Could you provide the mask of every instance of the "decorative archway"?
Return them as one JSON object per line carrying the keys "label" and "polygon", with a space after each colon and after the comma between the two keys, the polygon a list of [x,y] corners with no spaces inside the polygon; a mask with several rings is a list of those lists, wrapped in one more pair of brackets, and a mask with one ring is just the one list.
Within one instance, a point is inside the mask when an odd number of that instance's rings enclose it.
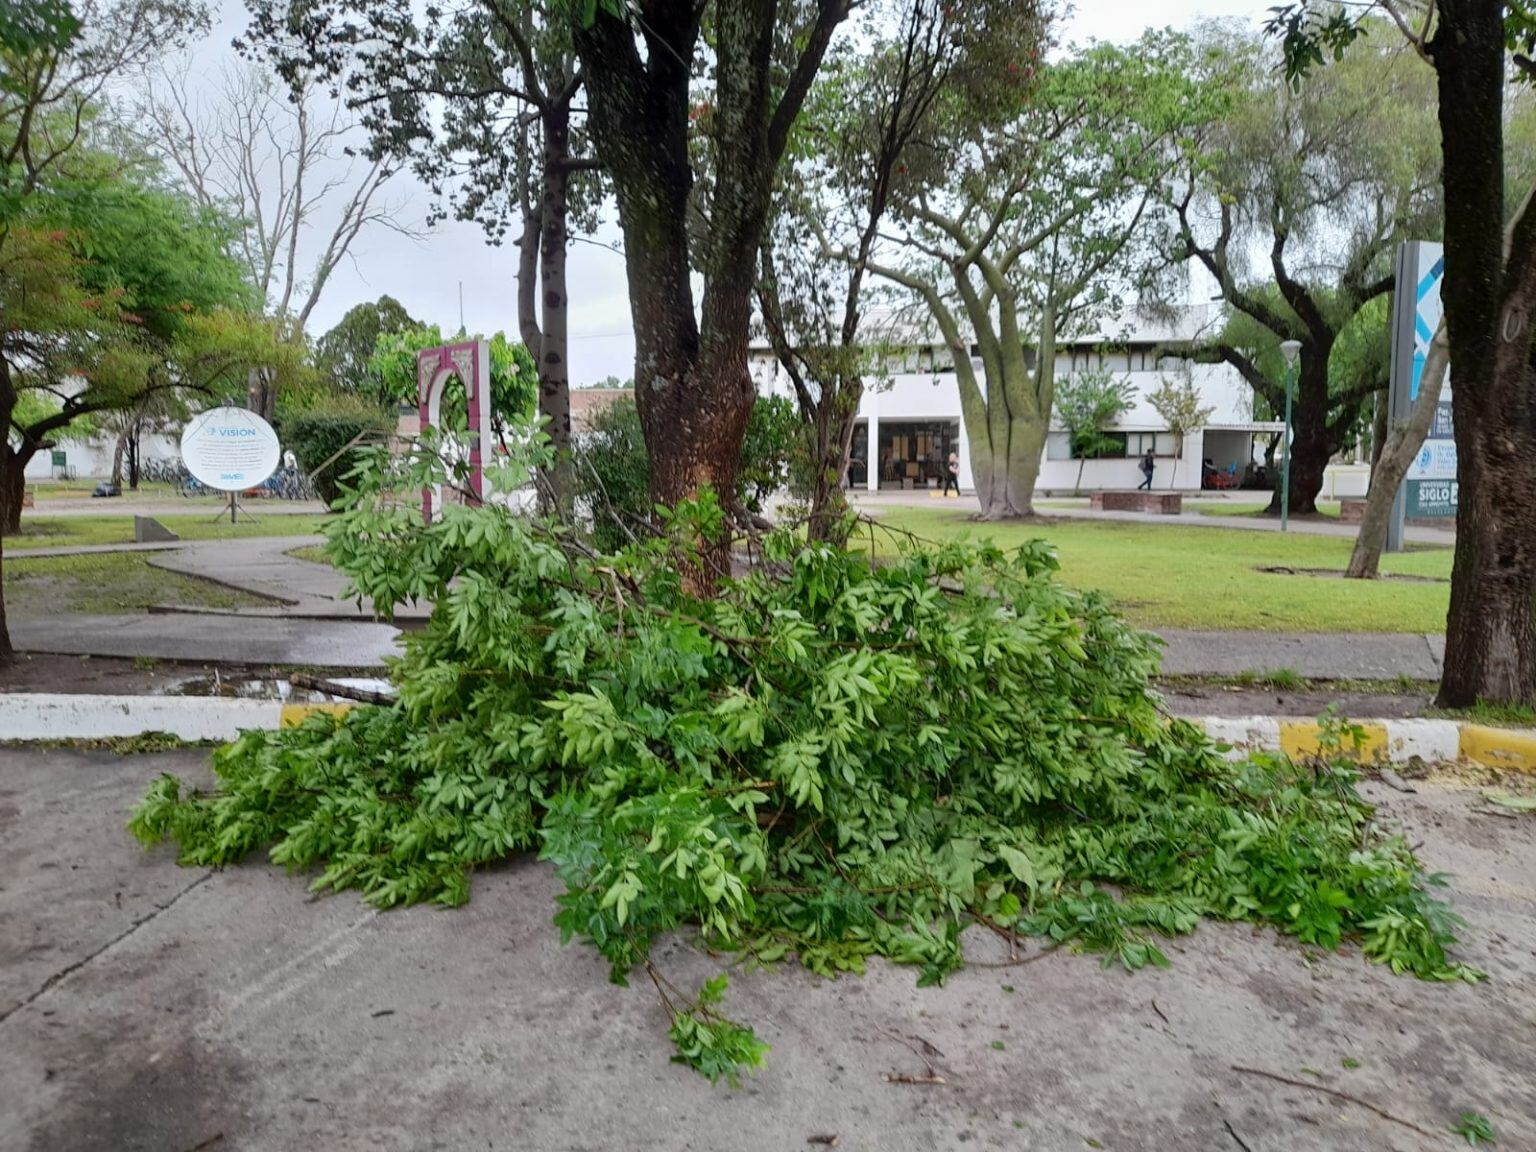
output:
{"label": "decorative archway", "polygon": [[[439,426],[442,394],[450,378],[457,375],[465,387],[469,432],[469,484],[473,502],[479,505],[488,495],[484,474],[484,461],[492,446],[489,342],[479,338],[425,349],[417,353],[420,425],[422,429]],[[423,513],[429,523],[442,503],[439,489],[423,489]]]}

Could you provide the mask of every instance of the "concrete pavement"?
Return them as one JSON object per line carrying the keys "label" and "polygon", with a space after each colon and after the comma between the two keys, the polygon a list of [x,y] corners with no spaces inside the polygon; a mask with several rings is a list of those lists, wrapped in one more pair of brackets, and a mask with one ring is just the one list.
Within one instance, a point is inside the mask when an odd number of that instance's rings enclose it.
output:
{"label": "concrete pavement", "polygon": [[[206,781],[202,753],[119,758],[105,753],[0,751],[0,1134],[0,1148],[22,1152],[247,1152],[504,1149],[519,1152],[778,1152],[831,1145],[848,1152],[960,1152],[1283,1148],[1290,1152],[1407,1152],[1433,1143],[1353,1103],[1235,1071],[1248,1066],[1352,1095],[1430,1132],[1444,1133],[1464,1110],[1487,1115],[1503,1148],[1536,1147],[1536,1052],[1529,1043],[1536,972],[1536,820],[1485,818],[1479,792],[1421,782],[1412,796],[1375,786],[1384,821],[1401,824],[1431,870],[1452,872],[1451,893],[1468,924],[1457,956],[1491,973],[1482,985],[1430,985],[1368,963],[1354,950],[1322,954],[1242,924],[1210,924],[1166,946],[1173,967],[1129,974],[1065,950],[1010,968],[1005,946],[983,931],[966,934],[967,966],[939,987],[916,988],[916,971],[875,962],[866,976],[823,981],[792,965],[732,974],[725,1007],[773,1046],[764,1069],[735,1092],[670,1063],[665,1017],[646,979],[620,989],[589,947],[561,948],[551,918],[559,886],[547,867],[526,859],[478,872],[468,907],[370,912],[353,894],[309,899],[304,880],[258,861],[216,872],[178,868],[166,847],[146,854],[122,829],[131,805],[163,771]],[[656,947],[659,968],[688,990],[724,964],[676,937]],[[934,1071],[940,1083],[901,1082]]]}
{"label": "concrete pavement", "polygon": [[1245,673],[1291,670],[1309,679],[1393,680],[1401,676],[1417,680],[1438,680],[1444,657],[1444,636],[1409,633],[1282,633],[1163,630],[1158,633],[1164,641],[1163,668],[1164,675],[1235,676]]}
{"label": "concrete pavement", "polygon": [[10,631],[13,643],[19,651],[132,658],[139,657],[196,663],[274,664],[369,670],[381,667],[384,657],[395,654],[399,630],[390,625],[365,621],[348,622],[290,617],[249,618],[224,614],[154,614],[141,616],[71,616],[11,622]]}

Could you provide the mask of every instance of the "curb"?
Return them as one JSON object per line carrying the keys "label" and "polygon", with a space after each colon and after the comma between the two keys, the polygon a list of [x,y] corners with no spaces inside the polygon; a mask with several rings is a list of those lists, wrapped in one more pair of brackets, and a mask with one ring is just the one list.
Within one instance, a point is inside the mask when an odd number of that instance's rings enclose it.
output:
{"label": "curb", "polygon": [[[0,693],[0,742],[136,737],[154,731],[189,741],[234,740],[242,730],[275,730],[294,727],[316,713],[341,714],[356,705],[348,703],[292,704],[279,702],[190,697]],[[1495,768],[1536,773],[1536,730],[1501,728],[1450,719],[1356,720],[1352,724],[1363,733],[1362,759],[1398,761],[1416,757],[1431,762],[1464,760]],[[1314,720],[1254,716],[1234,718],[1191,718],[1220,744],[1229,746],[1234,757],[1255,751],[1278,751],[1292,757],[1316,754],[1322,727]]]}

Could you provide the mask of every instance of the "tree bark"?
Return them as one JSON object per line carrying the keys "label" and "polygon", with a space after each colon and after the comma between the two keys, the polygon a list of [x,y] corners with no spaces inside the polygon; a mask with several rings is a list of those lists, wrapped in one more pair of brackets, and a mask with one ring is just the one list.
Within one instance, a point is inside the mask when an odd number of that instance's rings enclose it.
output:
{"label": "tree bark", "polygon": [[1420,391],[1409,418],[1403,425],[1393,428],[1385,437],[1372,470],[1366,508],[1346,572],[1347,578],[1372,579],[1378,578],[1380,557],[1386,541],[1395,499],[1407,471],[1423,444],[1438,406],[1448,362],[1443,321],[1433,340],[1420,379]]}
{"label": "tree bark", "polygon": [[[693,187],[689,101],[692,67],[701,32],[702,6],[678,1],[650,5],[638,28],[600,7],[589,24],[576,19],[572,32],[587,78],[590,129],[618,202],[636,346],[635,395],[650,464],[651,497],[669,507],[712,489],[724,506],[734,498],[744,432],[756,395],[747,360],[756,266],[778,161],[834,30],[847,13],[847,0],[824,0],[775,104],[771,81],[776,33],[784,32],[775,0],[739,0],[712,8],[711,43],[715,56],[711,143],[713,178],[707,233],[697,247],[705,282],[701,309],[696,318],[692,287],[688,200]],[[729,572],[729,537],[701,542],[702,565],[687,577],[693,592],[711,596],[717,578]],[[648,50],[642,61],[636,39]]]}
{"label": "tree bark", "polygon": [[569,132],[570,106],[568,100],[550,107],[543,116],[543,197],[540,209],[539,274],[541,291],[542,321],[538,350],[539,410],[555,456],[546,476],[558,511],[569,515],[574,499],[574,468],[571,450],[571,421],[569,387],[567,277],[570,137]]}
{"label": "tree bark", "polygon": [[121,488],[123,475],[123,465],[127,442],[127,431],[119,433],[116,438],[114,449],[112,469],[109,482],[114,486]]}
{"label": "tree bark", "polygon": [[1529,199],[1513,226],[1506,260],[1503,221],[1503,97],[1506,80],[1504,5],[1498,0],[1442,0],[1438,26],[1428,48],[1438,79],[1445,204],[1445,276],[1442,294],[1451,361],[1456,367],[1453,408],[1459,479],[1457,530],[1444,665],[1438,703],[1460,708],[1479,702],[1528,703],[1536,699],[1536,420],[1529,401],[1536,383],[1531,364],[1531,316],[1536,243]]}
{"label": "tree bark", "polygon": [[[1314,348],[1304,343],[1296,393],[1293,399],[1292,438],[1290,449],[1290,516],[1317,514],[1317,498],[1323,486],[1326,468],[1340,444],[1339,438],[1331,433],[1329,422],[1330,401],[1328,381],[1328,362],[1332,347]],[[1277,471],[1274,492],[1265,514],[1278,516],[1281,510],[1282,480]]]}
{"label": "tree bark", "polygon": [[12,382],[9,364],[0,356],[0,668],[7,667],[14,663],[15,653],[9,636],[4,593],[4,536],[20,530],[21,490],[10,482],[13,471],[24,479],[24,466],[14,467],[14,453],[10,443],[13,415],[18,398]]}

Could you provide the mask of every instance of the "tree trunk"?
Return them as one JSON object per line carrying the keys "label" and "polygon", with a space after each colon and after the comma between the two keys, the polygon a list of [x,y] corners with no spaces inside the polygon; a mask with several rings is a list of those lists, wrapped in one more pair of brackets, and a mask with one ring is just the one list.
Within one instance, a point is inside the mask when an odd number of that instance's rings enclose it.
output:
{"label": "tree trunk", "polygon": [[1456,210],[1445,214],[1445,272],[1442,293],[1451,360],[1456,366],[1453,406],[1459,481],[1456,546],[1447,629],[1446,654],[1438,700],[1442,706],[1465,707],[1480,701],[1511,703],[1536,701],[1536,429],[1529,401],[1536,379],[1531,366],[1532,238],[1529,200],[1514,225],[1506,259],[1503,220],[1503,99],[1506,80],[1504,5],[1498,0],[1441,0],[1439,24],[1429,46],[1438,81],[1438,112],[1442,135],[1444,200]]}
{"label": "tree trunk", "polygon": [[[1437,409],[1447,366],[1444,322],[1435,335],[1420,377],[1420,393],[1407,421],[1387,434],[1373,464],[1366,508],[1346,573],[1347,578],[1374,579],[1379,575],[1380,556],[1386,541],[1396,496],[1409,468],[1424,442]],[[1384,400],[1378,405],[1378,415],[1385,406]]]}
{"label": "tree trunk", "polygon": [[848,471],[858,408],[863,392],[862,378],[839,372],[834,378],[834,387],[817,408],[812,426],[813,477],[807,531],[809,540],[844,545],[848,537],[848,504],[842,482]]}
{"label": "tree trunk", "polygon": [[127,431],[118,434],[115,441],[112,468],[109,482],[114,486],[121,487],[123,476],[123,465],[127,444]]}
{"label": "tree trunk", "polygon": [[567,278],[570,138],[569,133],[570,104],[564,103],[549,108],[543,116],[543,186],[538,235],[541,322],[538,348],[539,410],[555,456],[545,475],[558,512],[567,516],[573,507],[575,478],[571,447],[571,421],[569,387]]}
{"label": "tree trunk", "polygon": [[983,520],[996,521],[1034,516],[1033,497],[1038,477],[1045,436],[1044,421],[1007,413],[1001,423],[1003,435],[999,436],[995,427],[990,436],[976,437],[974,428],[970,437],[973,472]]}
{"label": "tree trunk", "polygon": [[1372,423],[1370,462],[1373,472],[1381,456],[1389,434],[1389,418],[1390,396],[1387,390],[1376,392]]}
{"label": "tree trunk", "polygon": [[[1317,513],[1317,498],[1324,484],[1325,470],[1338,446],[1328,427],[1329,405],[1327,368],[1328,351],[1307,349],[1303,352],[1301,369],[1292,415],[1292,439],[1290,447],[1290,516],[1311,515]],[[1280,515],[1282,494],[1282,473],[1277,471],[1274,491],[1266,515]]]}
{"label": "tree trunk", "polygon": [[8,363],[0,357],[0,667],[6,667],[14,663],[15,655],[9,635],[5,606],[3,540],[4,536],[20,530],[21,488],[10,481],[13,474],[20,476],[24,485],[24,462],[18,467],[15,462],[15,453],[9,444],[14,411],[18,398],[13,386]]}

